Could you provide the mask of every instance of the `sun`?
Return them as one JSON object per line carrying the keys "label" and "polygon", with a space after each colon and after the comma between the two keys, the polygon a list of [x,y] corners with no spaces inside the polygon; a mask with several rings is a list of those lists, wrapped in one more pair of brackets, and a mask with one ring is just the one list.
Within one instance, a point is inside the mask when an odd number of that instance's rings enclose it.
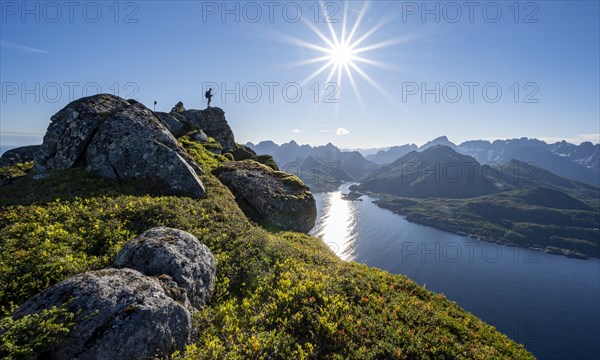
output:
{"label": "sun", "polygon": [[[314,57],[292,63],[294,67],[317,65],[316,69],[299,83],[302,87],[316,83],[327,86],[332,83],[342,92],[342,80],[347,79],[355,94],[358,102],[362,106],[362,96],[360,95],[358,79],[367,83],[390,101],[395,102],[397,98],[382,86],[383,81],[377,81],[367,74],[366,68],[372,66],[382,68],[389,71],[396,71],[401,67],[398,63],[392,65],[376,60],[375,51],[395,45],[404,44],[430,37],[442,29],[425,29],[385,39],[379,34],[382,40],[372,41],[374,35],[388,23],[395,19],[395,15],[390,13],[385,15],[377,14],[368,14],[369,1],[365,1],[360,9],[356,8],[351,1],[346,1],[340,21],[336,22],[316,23],[303,17],[304,24],[319,38],[317,42],[304,40],[281,33],[274,33],[276,39],[311,50],[315,53]],[[323,12],[327,7],[322,0],[317,0]],[[364,19],[374,25],[368,28],[362,26]],[[325,30],[317,26],[326,26]]]}
{"label": "sun", "polygon": [[[369,41],[371,36],[386,24],[390,19],[379,18],[373,27],[366,29],[361,29],[361,25],[367,13],[369,2],[365,1],[361,9],[350,9],[351,2],[346,2],[341,19],[334,29],[334,23],[326,22],[327,31],[321,31],[314,22],[303,19],[307,27],[319,38],[320,42],[315,43],[287,36],[282,36],[286,42],[306,48],[315,52],[315,57],[297,62],[292,65],[299,66],[312,65],[316,64],[320,66],[303,80],[299,85],[304,86],[312,83],[320,74],[327,74],[324,82],[318,82],[326,85],[333,82],[341,93],[343,79],[347,79],[351,85],[360,103],[361,98],[356,80],[358,76],[388,98],[393,98],[378,82],[371,78],[363,68],[367,65],[390,69],[390,65],[374,60],[369,54],[374,50],[383,48],[403,41],[399,39],[391,39],[374,43]],[[325,4],[319,0],[319,4],[325,9]],[[353,18],[353,22],[350,26],[348,19]]]}
{"label": "sun", "polygon": [[337,67],[345,67],[351,64],[355,58],[354,53],[351,47],[346,44],[339,44],[330,49],[330,60],[334,62]]}

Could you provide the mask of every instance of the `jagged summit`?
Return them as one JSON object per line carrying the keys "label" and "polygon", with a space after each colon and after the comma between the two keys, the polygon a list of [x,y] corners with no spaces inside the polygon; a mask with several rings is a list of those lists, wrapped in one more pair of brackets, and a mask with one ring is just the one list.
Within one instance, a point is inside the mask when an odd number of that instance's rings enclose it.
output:
{"label": "jagged summit", "polygon": [[433,146],[440,145],[444,145],[449,147],[453,149],[457,148],[456,144],[455,144],[448,139],[447,136],[440,136],[426,143],[420,147],[419,148],[420,152],[421,151],[425,150]]}

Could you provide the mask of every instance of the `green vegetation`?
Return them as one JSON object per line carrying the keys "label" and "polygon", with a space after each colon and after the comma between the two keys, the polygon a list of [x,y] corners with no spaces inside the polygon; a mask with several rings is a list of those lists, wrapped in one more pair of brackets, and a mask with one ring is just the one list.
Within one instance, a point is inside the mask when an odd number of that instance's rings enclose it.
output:
{"label": "green vegetation", "polygon": [[53,345],[58,344],[70,331],[75,324],[75,314],[69,312],[62,308],[53,307],[45,310],[38,314],[27,315],[22,318],[15,320],[8,316],[0,319],[0,356],[4,359],[38,359],[37,355],[46,351]]}
{"label": "green vegetation", "polygon": [[490,195],[467,199],[451,199],[433,198],[421,199],[396,197],[382,194],[376,204],[405,216],[407,220],[439,228],[460,234],[472,236],[504,244],[543,248],[551,246],[560,248],[565,255],[574,256],[578,253],[596,257],[600,256],[600,208],[596,202],[583,202],[562,192],[541,188],[521,188]]}
{"label": "green vegetation", "polygon": [[14,166],[8,167],[0,167],[0,180],[5,179],[9,179],[13,178],[27,175],[31,171],[33,167],[33,162],[25,162],[27,163],[18,164]]}
{"label": "green vegetation", "polygon": [[[426,290],[405,277],[339,260],[321,240],[303,234],[286,232],[269,232],[249,222],[238,207],[230,191],[211,174],[227,157],[210,153],[204,146],[185,138],[180,140],[205,171],[201,177],[208,194],[202,199],[162,195],[158,189],[145,188],[137,184],[100,179],[80,169],[56,172],[41,180],[34,180],[30,174],[1,187],[0,197],[0,308],[5,315],[35,294],[75,274],[109,265],[122,245],[153,226],[168,226],[190,232],[211,249],[218,261],[217,284],[212,303],[194,315],[198,336],[188,347],[186,354],[173,355],[177,358],[272,358],[291,359],[321,358],[330,359],[355,358],[405,359],[410,358],[529,359],[533,357],[523,348],[444,297]],[[41,352],[67,331],[73,318],[59,309],[52,310],[14,322],[7,316],[0,321],[1,349],[18,358]],[[290,183],[298,184],[299,180],[293,175],[275,172],[286,176]]]}
{"label": "green vegetation", "polygon": [[276,171],[280,171],[280,170],[277,164],[274,160],[272,156],[268,155],[253,155],[250,159],[265,165]]}

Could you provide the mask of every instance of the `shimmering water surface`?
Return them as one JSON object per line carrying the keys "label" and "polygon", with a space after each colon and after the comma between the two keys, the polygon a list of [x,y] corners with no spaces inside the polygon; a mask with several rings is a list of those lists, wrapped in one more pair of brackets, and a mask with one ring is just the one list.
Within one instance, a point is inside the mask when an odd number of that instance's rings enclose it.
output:
{"label": "shimmering water surface", "polygon": [[441,293],[520,343],[540,359],[600,359],[600,259],[581,260],[546,254],[528,249],[502,246],[457,235],[406,221],[400,216],[372,204],[373,198],[362,196],[363,201],[348,201],[341,198],[351,184],[345,184],[336,192],[315,194],[318,212],[318,221],[311,233],[321,237],[343,260],[352,260],[407,276],[430,290]]}

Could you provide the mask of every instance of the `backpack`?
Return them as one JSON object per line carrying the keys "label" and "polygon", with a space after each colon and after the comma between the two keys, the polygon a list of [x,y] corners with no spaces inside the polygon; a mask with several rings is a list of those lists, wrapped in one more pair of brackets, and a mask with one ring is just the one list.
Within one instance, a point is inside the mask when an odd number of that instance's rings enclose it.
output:
{"label": "backpack", "polygon": [[205,92],[205,97],[208,98],[212,96],[212,94],[210,94],[210,90],[209,90]]}

